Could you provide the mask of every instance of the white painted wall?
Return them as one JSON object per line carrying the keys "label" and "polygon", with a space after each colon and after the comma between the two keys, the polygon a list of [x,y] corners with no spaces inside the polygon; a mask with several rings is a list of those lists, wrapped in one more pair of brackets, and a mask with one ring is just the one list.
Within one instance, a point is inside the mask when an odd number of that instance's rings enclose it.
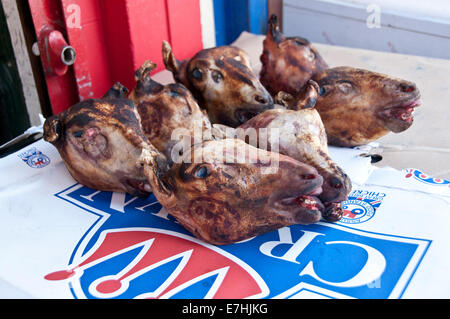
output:
{"label": "white painted wall", "polygon": [[450,1],[446,0],[411,1],[377,0],[283,0],[283,31],[288,36],[301,36],[315,42],[383,51],[441,58],[450,59]]}
{"label": "white painted wall", "polygon": [[213,4],[213,0],[200,0],[201,23],[202,27],[202,39],[204,48],[210,48],[216,46],[215,30],[214,11]]}

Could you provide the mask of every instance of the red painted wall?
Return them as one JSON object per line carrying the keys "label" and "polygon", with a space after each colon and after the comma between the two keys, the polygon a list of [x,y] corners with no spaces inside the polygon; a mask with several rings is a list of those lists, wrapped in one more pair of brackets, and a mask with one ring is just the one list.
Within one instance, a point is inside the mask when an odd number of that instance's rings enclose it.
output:
{"label": "red painted wall", "polygon": [[[179,59],[189,58],[203,48],[201,29],[199,0],[39,0],[29,0],[37,37],[45,24],[52,24],[63,31],[68,43],[75,49],[77,56],[74,65],[70,66],[67,74],[63,76],[47,75],[46,79],[53,111],[57,113],[84,99],[101,97],[115,81],[119,81],[130,89],[134,87],[134,72],[147,58],[158,64],[157,72],[164,69],[161,53],[161,46],[163,39],[170,42]],[[79,20],[76,19],[77,9],[80,14]],[[79,21],[79,25],[74,25],[73,21]]]}

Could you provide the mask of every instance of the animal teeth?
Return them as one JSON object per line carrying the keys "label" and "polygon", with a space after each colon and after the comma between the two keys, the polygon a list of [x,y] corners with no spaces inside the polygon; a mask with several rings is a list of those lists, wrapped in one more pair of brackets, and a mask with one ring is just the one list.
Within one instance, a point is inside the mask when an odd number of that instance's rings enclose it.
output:
{"label": "animal teeth", "polygon": [[308,198],[299,198],[299,201],[308,205],[312,205],[315,204],[315,201]]}

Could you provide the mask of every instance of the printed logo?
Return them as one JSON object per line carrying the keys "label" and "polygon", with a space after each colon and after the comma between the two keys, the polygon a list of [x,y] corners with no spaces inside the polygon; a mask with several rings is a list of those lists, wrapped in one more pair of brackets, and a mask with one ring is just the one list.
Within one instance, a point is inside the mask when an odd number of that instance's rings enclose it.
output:
{"label": "printed logo", "polygon": [[34,147],[33,147],[24,152],[19,154],[18,156],[29,166],[33,168],[42,168],[46,166],[50,163],[50,158]]}
{"label": "printed logo", "polygon": [[348,200],[342,202],[343,216],[339,222],[349,224],[357,224],[365,222],[369,220],[374,216],[376,211],[380,206],[382,201],[386,194],[377,192],[372,192],[360,190],[353,190],[349,195]]}
{"label": "printed logo", "polygon": [[421,171],[416,169],[411,168],[405,170],[406,172],[405,178],[412,178],[418,181],[429,185],[444,186],[450,187],[450,181],[448,181],[443,179],[430,177]]}
{"label": "printed logo", "polygon": [[[83,256],[79,262],[65,270],[48,274],[45,278],[49,280],[61,280],[88,275],[96,264],[102,264],[105,269],[98,269],[94,281],[86,283],[87,289],[85,295],[96,298],[111,298],[120,296],[124,297],[127,291],[134,293],[128,297],[142,298],[243,298],[263,296],[267,294],[267,288],[256,272],[240,260],[216,247],[207,245],[190,237],[179,233],[149,228],[132,228],[106,230],[102,232],[93,247]],[[110,273],[107,267],[115,259],[115,267],[119,266],[121,270]],[[103,276],[98,276],[103,272]]]}
{"label": "printed logo", "polygon": [[347,226],[323,222],[312,225],[293,225],[230,245],[214,246],[198,240],[174,220],[152,195],[144,199],[127,194],[96,191],[76,183],[55,196],[98,217],[76,245],[67,265],[63,265],[58,269],[49,269],[45,279],[56,284],[67,285],[75,298],[309,298],[313,297],[340,298],[400,298],[404,292],[427,250],[430,244],[428,240],[361,231]]}

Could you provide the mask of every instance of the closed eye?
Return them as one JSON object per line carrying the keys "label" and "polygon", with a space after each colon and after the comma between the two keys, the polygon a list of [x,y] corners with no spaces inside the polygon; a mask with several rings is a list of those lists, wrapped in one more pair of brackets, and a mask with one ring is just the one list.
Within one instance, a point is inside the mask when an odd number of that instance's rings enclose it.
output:
{"label": "closed eye", "polygon": [[173,90],[170,90],[169,93],[172,97],[178,97],[181,95],[179,93]]}
{"label": "closed eye", "polygon": [[342,81],[338,83],[337,82],[337,86],[340,91],[345,94],[347,94],[351,92],[354,88],[353,84],[350,82],[346,81]]}
{"label": "closed eye", "polygon": [[304,45],[309,45],[310,42],[307,39],[299,37],[294,37],[292,38],[287,38],[289,39],[293,39],[297,45],[306,46]]}

